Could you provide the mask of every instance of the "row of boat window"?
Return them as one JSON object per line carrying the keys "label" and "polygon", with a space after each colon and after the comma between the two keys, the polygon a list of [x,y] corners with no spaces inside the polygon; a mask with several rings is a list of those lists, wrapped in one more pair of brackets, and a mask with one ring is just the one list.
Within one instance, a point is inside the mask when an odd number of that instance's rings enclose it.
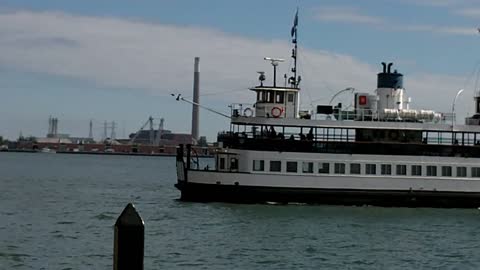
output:
{"label": "row of boat window", "polygon": [[[372,164],[350,163],[348,164],[339,162],[337,163],[321,162],[317,163],[316,172],[320,174],[329,174],[333,172],[335,174],[347,174],[357,175],[362,173],[362,167],[363,165],[365,175],[377,175],[379,171],[380,175],[407,175],[407,166],[410,167],[409,175],[414,176],[438,176],[451,177],[455,171],[455,177],[467,177],[467,167],[461,166],[453,167],[455,166],[417,165],[410,165],[398,164],[394,165],[390,164]],[[314,173],[314,162],[300,162],[301,168],[298,167],[299,162],[295,161],[285,161],[285,172],[290,173],[298,173],[300,169],[302,173]],[[269,162],[269,172],[282,172],[282,162],[273,160]],[[266,171],[264,160],[253,160],[253,171]],[[480,167],[471,167],[471,177],[480,177]]]}

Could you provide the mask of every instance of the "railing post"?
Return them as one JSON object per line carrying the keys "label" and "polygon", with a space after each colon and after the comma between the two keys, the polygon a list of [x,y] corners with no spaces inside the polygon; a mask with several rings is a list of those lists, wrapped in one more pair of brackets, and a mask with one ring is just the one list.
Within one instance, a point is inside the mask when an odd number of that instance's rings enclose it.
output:
{"label": "railing post", "polygon": [[186,165],[187,169],[190,169],[191,165],[191,152],[192,146],[191,144],[187,144],[186,146],[187,154],[187,163]]}
{"label": "railing post", "polygon": [[183,161],[184,153],[184,145],[182,144],[181,143],[177,149],[177,153],[176,157],[177,161]]}
{"label": "railing post", "polygon": [[115,223],[114,230],[114,270],[143,270],[144,246],[144,222],[134,207],[133,204],[129,203],[122,212]]}

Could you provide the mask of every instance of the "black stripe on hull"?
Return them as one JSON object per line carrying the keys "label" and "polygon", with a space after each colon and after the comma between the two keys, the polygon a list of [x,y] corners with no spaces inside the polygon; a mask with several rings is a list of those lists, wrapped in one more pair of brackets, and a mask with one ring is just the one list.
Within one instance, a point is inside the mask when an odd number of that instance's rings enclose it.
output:
{"label": "black stripe on hull", "polygon": [[181,192],[181,200],[199,202],[221,202],[244,203],[265,203],[269,202],[288,203],[324,204],[337,205],[354,205],[359,206],[368,205],[390,207],[424,207],[447,208],[476,208],[480,207],[480,193],[458,192],[420,191],[366,190],[326,189],[292,188],[267,187],[247,186],[237,186],[214,184],[203,184],[187,182],[180,182],[175,185]]}

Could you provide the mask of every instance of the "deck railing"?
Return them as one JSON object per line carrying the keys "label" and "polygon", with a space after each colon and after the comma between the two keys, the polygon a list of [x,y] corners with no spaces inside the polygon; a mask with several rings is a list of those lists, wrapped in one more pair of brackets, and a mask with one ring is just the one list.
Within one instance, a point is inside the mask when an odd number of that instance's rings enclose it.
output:
{"label": "deck railing", "polygon": [[[348,110],[334,109],[334,113],[330,115],[323,115],[316,117],[319,115],[312,115],[312,119],[324,119],[340,121],[353,121],[376,122],[383,122],[387,121],[392,122],[414,122],[437,123],[453,123],[453,119],[455,119],[455,113],[438,113],[442,116],[439,118],[413,118],[389,117],[380,118],[378,114],[371,111],[371,109],[364,109]],[[258,108],[256,108],[254,104],[242,103],[232,103],[230,106],[232,117],[262,117],[259,115],[270,115],[269,111],[265,111],[257,116],[256,112]]]}

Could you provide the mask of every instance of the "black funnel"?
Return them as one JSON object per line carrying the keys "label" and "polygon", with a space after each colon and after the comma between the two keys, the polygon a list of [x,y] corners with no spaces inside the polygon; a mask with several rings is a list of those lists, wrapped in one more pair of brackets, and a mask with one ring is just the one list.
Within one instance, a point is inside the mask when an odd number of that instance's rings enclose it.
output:
{"label": "black funnel", "polygon": [[377,88],[403,88],[403,76],[402,74],[395,71],[391,74],[391,67],[394,63],[389,63],[386,69],[386,66],[384,62],[382,62],[383,70],[383,72],[377,74]]}

